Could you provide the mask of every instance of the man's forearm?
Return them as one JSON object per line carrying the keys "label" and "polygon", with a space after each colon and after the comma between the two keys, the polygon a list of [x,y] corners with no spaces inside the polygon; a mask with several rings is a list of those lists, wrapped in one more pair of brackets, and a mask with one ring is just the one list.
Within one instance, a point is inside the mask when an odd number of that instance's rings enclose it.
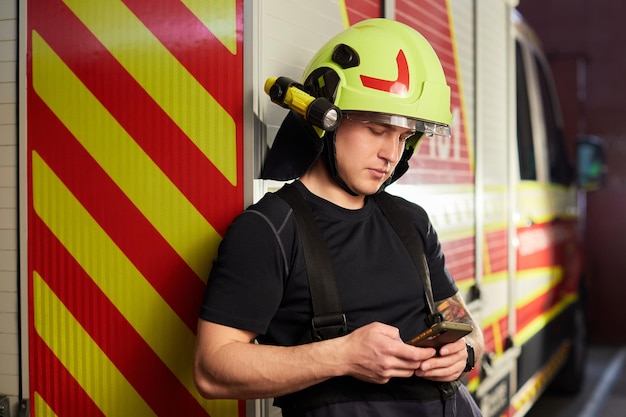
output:
{"label": "man's forearm", "polygon": [[237,341],[226,344],[208,354],[196,356],[195,371],[196,384],[201,394],[207,398],[223,398],[246,399],[276,397],[300,390],[335,376],[339,369],[335,357],[337,350],[332,348],[333,341],[289,347],[261,345]]}

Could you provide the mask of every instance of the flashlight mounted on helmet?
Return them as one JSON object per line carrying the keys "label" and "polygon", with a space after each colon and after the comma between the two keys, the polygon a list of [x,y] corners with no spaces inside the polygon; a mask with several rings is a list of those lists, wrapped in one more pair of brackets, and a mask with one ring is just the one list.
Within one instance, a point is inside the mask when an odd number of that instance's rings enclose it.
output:
{"label": "flashlight mounted on helmet", "polygon": [[307,93],[302,85],[291,79],[286,77],[271,77],[266,80],[264,88],[265,92],[269,95],[272,101],[282,107],[290,109],[301,115],[313,125],[325,131],[332,131],[337,128],[341,120],[341,110],[324,97],[314,97]]}

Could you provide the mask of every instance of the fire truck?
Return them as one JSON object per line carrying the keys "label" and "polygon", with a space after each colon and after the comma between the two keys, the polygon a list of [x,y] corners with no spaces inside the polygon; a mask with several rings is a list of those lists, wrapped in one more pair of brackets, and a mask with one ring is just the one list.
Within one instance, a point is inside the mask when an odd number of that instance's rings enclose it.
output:
{"label": "fire truck", "polygon": [[245,207],[282,184],[258,178],[264,158],[287,111],[271,102],[262,89],[268,77],[284,76],[299,80],[308,60],[325,41],[349,25],[373,16],[394,19],[416,28],[431,42],[443,65],[452,94],[452,137],[425,138],[414,154],[409,171],[388,190],[424,206],[439,234],[450,270],[485,336],[485,358],[464,380],[486,417],[522,417],[550,383],[573,392],[582,384],[585,349],[584,264],[579,242],[582,189],[576,178],[597,178],[591,168],[577,174],[571,161],[577,152],[588,157],[586,167],[598,167],[597,146],[588,139],[575,148],[563,138],[560,112],[548,66],[534,35],[515,11],[516,0],[227,0],[24,0],[15,5],[18,22],[17,109],[15,113],[19,200],[15,228],[19,237],[19,291],[14,313],[19,317],[17,383],[0,383],[11,404],[0,415],[60,416],[167,416],[262,417],[280,414],[268,401],[203,400],[193,385],[192,362],[197,317],[211,263],[228,225]]}

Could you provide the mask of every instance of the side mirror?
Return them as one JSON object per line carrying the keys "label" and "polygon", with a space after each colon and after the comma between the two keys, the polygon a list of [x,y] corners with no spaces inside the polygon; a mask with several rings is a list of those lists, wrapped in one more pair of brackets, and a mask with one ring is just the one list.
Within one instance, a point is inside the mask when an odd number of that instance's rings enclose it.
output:
{"label": "side mirror", "polygon": [[601,189],[603,187],[607,171],[606,161],[604,147],[600,138],[595,136],[580,136],[577,141],[577,183],[579,188],[584,191],[592,191]]}

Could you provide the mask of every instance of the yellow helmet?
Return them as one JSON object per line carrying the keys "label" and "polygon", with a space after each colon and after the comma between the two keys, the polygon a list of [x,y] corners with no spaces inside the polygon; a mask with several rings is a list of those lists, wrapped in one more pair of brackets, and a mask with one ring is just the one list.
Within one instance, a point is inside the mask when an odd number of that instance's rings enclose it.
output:
{"label": "yellow helmet", "polygon": [[342,111],[361,111],[393,116],[399,121],[401,117],[408,118],[400,125],[415,127],[418,132],[448,135],[451,122],[450,93],[441,64],[433,48],[421,34],[405,24],[388,19],[376,18],[359,22],[329,40],[310,61],[304,73],[304,88],[315,97],[326,97]]}

